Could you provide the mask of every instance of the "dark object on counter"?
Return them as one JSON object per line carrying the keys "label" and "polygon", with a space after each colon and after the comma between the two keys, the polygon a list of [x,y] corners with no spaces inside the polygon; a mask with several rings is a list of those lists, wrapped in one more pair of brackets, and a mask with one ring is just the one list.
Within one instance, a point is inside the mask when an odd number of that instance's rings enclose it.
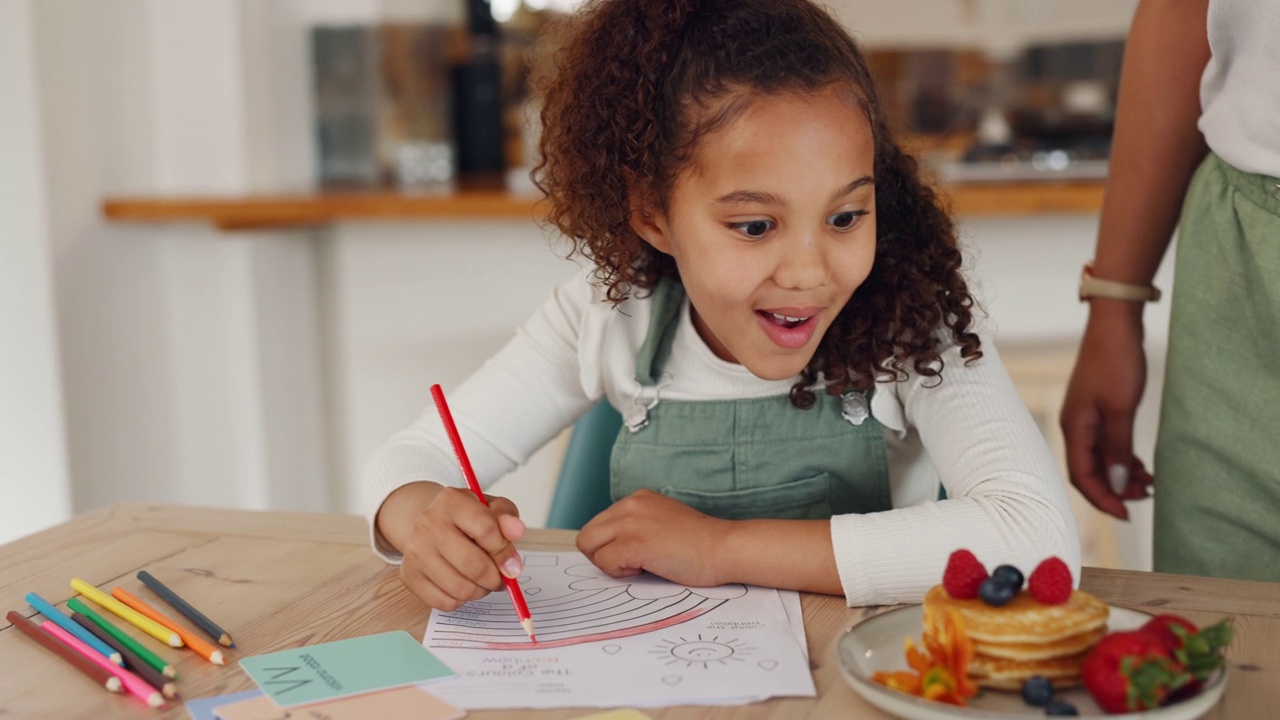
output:
{"label": "dark object on counter", "polygon": [[505,132],[503,118],[502,72],[499,58],[500,45],[497,25],[492,16],[488,0],[466,0],[469,45],[467,57],[459,61],[451,68],[453,119],[453,131],[458,171],[461,175],[500,172],[505,169]]}
{"label": "dark object on counter", "polygon": [[463,174],[498,172],[505,170],[504,131],[502,112],[502,73],[495,57],[455,65],[451,70],[453,101],[453,123],[458,173]]}

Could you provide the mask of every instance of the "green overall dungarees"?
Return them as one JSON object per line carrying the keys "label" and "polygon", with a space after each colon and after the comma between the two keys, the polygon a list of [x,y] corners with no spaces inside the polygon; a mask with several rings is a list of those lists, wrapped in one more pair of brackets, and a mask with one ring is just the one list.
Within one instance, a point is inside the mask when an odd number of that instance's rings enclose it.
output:
{"label": "green overall dungarees", "polygon": [[652,314],[646,338],[636,360],[636,379],[643,391],[635,406],[622,409],[625,421],[613,448],[611,460],[611,494],[614,502],[643,487],[659,492],[712,516],[728,519],[768,518],[785,519],[825,519],[838,514],[882,511],[892,508],[883,426],[869,414],[867,398],[858,392],[838,398],[819,391],[817,404],[807,411],[793,407],[786,395],[739,400],[677,401],[662,399],[659,379],[679,322],[685,292],[680,284],[665,280],[652,292]]}
{"label": "green overall dungarees", "polygon": [[1196,173],[1185,198],[1178,235],[1167,361],[1154,460],[1154,570],[1163,572],[1280,582],[1280,452],[1275,423],[1280,395],[1280,206],[1280,178],[1242,172],[1210,152]]}

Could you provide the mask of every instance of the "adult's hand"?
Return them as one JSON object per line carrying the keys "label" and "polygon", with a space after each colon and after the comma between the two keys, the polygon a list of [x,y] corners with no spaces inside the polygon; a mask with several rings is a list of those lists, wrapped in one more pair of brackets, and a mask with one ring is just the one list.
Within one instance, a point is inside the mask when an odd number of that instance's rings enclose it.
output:
{"label": "adult's hand", "polygon": [[1091,504],[1103,512],[1120,519],[1129,519],[1123,500],[1147,498],[1153,478],[1132,451],[1134,419],[1146,382],[1146,357],[1142,346],[1143,334],[1140,305],[1123,300],[1093,299],[1091,313],[1068,387],[1060,418],[1066,446],[1066,458],[1071,482]]}

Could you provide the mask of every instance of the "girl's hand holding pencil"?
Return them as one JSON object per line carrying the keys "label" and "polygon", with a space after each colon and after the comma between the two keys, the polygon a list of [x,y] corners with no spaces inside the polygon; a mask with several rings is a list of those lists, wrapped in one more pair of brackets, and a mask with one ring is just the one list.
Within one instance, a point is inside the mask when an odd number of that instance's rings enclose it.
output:
{"label": "girl's hand holding pencil", "polygon": [[448,612],[505,585],[520,624],[536,644],[534,623],[517,580],[524,567],[514,544],[526,531],[514,504],[504,498],[486,496],[480,488],[440,385],[432,385],[431,392],[468,489],[445,488],[435,483],[419,482],[403,486],[385,500],[375,520],[378,531],[404,555],[400,574],[403,583],[430,606]]}
{"label": "girl's hand holding pencil", "polygon": [[[489,506],[484,506],[470,490],[444,487],[431,483],[414,483],[397,491],[385,503],[379,516],[379,526],[386,538],[404,554],[400,572],[403,583],[430,607],[450,612],[468,601],[480,598],[503,587],[503,577],[516,577],[524,569],[513,543],[523,536],[525,527],[514,504],[506,498],[486,495]],[[404,512],[407,526],[396,532],[388,520],[399,512]]]}

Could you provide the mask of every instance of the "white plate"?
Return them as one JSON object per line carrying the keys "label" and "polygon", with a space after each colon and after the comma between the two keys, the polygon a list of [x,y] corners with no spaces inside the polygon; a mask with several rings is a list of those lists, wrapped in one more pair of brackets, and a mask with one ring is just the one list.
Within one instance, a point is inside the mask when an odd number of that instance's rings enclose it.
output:
{"label": "white plate", "polygon": [[[841,671],[856,692],[871,704],[893,715],[910,720],[954,720],[958,718],[1024,719],[1030,716],[1044,717],[1044,709],[1026,705],[1018,693],[985,691],[978,697],[970,699],[968,707],[959,707],[927,700],[890,689],[871,680],[873,672],[907,669],[903,649],[904,638],[911,637],[919,641],[922,628],[922,607],[917,605],[886,612],[865,620],[845,633],[837,643],[837,657]],[[1082,717],[1135,720],[1192,720],[1206,713],[1221,698],[1226,682],[1225,668],[1208,681],[1199,694],[1175,704],[1150,711],[1110,715],[1105,714],[1083,688],[1061,691],[1056,695],[1074,704]],[[1151,617],[1147,614],[1111,605],[1108,625],[1111,630],[1137,629]]]}

